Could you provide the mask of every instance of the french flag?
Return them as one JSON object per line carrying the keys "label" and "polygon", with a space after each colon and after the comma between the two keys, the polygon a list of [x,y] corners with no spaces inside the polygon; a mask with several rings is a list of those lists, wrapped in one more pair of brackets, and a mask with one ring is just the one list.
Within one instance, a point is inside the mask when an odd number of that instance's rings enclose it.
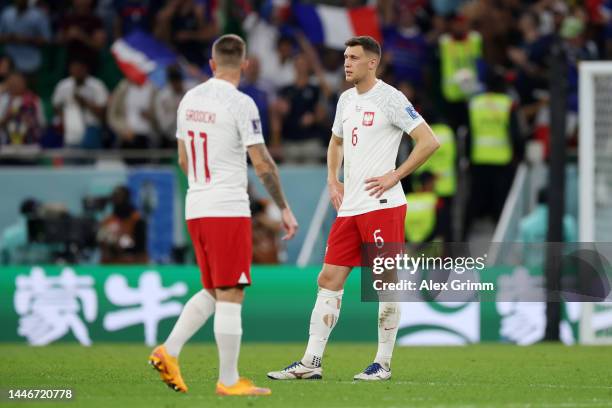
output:
{"label": "french flag", "polygon": [[141,85],[148,81],[161,88],[166,83],[166,67],[177,62],[177,56],[162,43],[157,40],[149,34],[139,30],[135,30],[128,35],[115,41],[111,47],[111,51],[122,73],[131,81],[137,84]]}
{"label": "french flag", "polygon": [[354,36],[371,36],[380,42],[382,38],[381,32],[379,26],[377,13],[375,7],[361,7],[348,9],[341,7],[337,7],[325,5],[318,5],[294,4],[293,12],[305,34],[313,44],[318,45],[322,44],[329,48],[338,49],[345,49],[344,42]]}

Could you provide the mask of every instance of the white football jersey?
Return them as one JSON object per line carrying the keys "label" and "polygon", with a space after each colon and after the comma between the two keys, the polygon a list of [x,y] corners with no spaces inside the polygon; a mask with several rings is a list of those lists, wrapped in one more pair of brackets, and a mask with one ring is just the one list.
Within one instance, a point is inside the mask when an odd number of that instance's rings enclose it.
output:
{"label": "white football jersey", "polygon": [[425,121],[416,111],[403,93],[379,79],[376,84],[367,93],[359,94],[354,87],[346,91],[340,96],[332,130],[334,135],[343,138],[344,164],[344,198],[338,213],[339,217],[357,215],[380,209],[396,207],[407,203],[400,183],[388,190],[379,198],[372,197],[365,189],[365,179],[380,176],[394,169],[403,132],[409,133]]}
{"label": "white football jersey", "polygon": [[247,173],[246,150],[248,146],[264,143],[259,113],[252,98],[241,92],[228,81],[212,78],[187,92],[180,103],[177,114],[177,137],[185,146],[188,159],[188,179],[189,185],[185,206],[185,219],[208,217],[251,217],[247,187]]}

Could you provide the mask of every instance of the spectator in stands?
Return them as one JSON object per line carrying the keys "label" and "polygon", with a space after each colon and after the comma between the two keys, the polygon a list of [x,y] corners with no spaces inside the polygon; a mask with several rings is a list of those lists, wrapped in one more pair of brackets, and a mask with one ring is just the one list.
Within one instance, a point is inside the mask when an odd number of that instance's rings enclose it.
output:
{"label": "spectator in stands", "polygon": [[114,28],[116,15],[116,11],[114,7],[115,3],[115,0],[99,0],[96,2],[95,11],[96,15],[102,20],[107,39],[110,44],[114,39]]}
{"label": "spectator in stands", "polygon": [[109,96],[108,91],[103,82],[89,74],[89,66],[86,62],[79,60],[74,60],[69,63],[69,76],[58,83],[53,94],[52,101],[55,113],[63,129],[64,145],[69,147],[100,148],[102,141],[102,126],[105,116],[105,110]]}
{"label": "spectator in stands", "polygon": [[6,90],[7,81],[10,74],[14,69],[14,64],[11,58],[6,55],[0,56],[0,94]]}
{"label": "spectator in stands", "polygon": [[432,130],[438,139],[440,146],[433,156],[412,173],[416,177],[425,172],[431,172],[435,178],[434,181],[434,191],[438,198],[438,210],[437,214],[438,224],[438,232],[445,242],[454,242],[454,228],[453,209],[457,187],[457,149],[455,137],[452,129],[440,115],[435,110],[430,113],[425,114]]}
{"label": "spectator in stands", "polygon": [[296,79],[295,83],[280,90],[278,100],[273,104],[271,126],[273,146],[281,146],[284,159],[295,162],[319,162],[324,155],[325,150],[321,141],[329,136],[329,128],[325,125],[328,118],[325,106],[322,102],[322,92],[320,87],[310,83],[310,72],[311,68],[309,62],[304,54],[299,54],[295,59],[294,63]]}
{"label": "spectator in stands", "polygon": [[[303,55],[306,59],[310,68],[310,72],[308,73],[310,82],[317,85],[320,89],[321,95],[325,102],[332,102],[333,92],[326,79],[326,73],[316,50],[307,38],[301,31],[296,31],[295,37],[301,49]],[[316,78],[310,78],[310,73],[314,73]]]}
{"label": "spectator in stands", "polygon": [[539,22],[538,15],[530,10],[521,15],[518,23],[518,27],[520,31],[520,43],[509,47],[507,50],[508,58],[518,70],[516,86],[522,104],[526,106],[534,104],[532,109],[525,111],[527,119],[531,120],[537,111],[538,91],[547,90],[549,85],[547,76],[548,74],[546,66],[552,43],[552,35],[542,35],[539,29]]}
{"label": "spectator in stands", "polygon": [[239,90],[247,94],[254,100],[260,114],[263,134],[264,138],[268,139],[270,134],[270,118],[269,103],[270,95],[261,87],[259,82],[260,68],[260,64],[259,59],[255,56],[249,56],[248,61],[248,65],[245,71],[240,85]]}
{"label": "spectator in stands", "polygon": [[329,87],[332,95],[339,96],[342,87],[345,81],[345,76],[343,62],[343,52],[341,51],[328,48],[322,49],[321,64],[325,81]]}
{"label": "spectator in stands", "polygon": [[166,148],[176,146],[176,134],[177,112],[178,106],[182,98],[189,89],[193,88],[197,84],[193,81],[185,78],[179,66],[173,65],[168,67],[166,73],[167,79],[167,83],[160,91],[155,94],[154,103],[155,121],[157,129],[161,135],[160,146]]}
{"label": "spectator in stands", "polygon": [[400,10],[394,15],[398,15],[397,22],[395,20],[390,21],[384,30],[384,38],[385,48],[384,63],[390,66],[394,76],[397,81],[406,81],[412,84],[419,89],[426,89],[425,74],[428,70],[430,62],[430,51],[424,35],[421,32],[418,26],[412,9],[400,6]]}
{"label": "spectator in stands", "polygon": [[470,29],[469,23],[464,15],[455,15],[450,18],[450,31],[439,38],[439,50],[442,93],[446,107],[446,113],[452,127],[457,131],[459,127],[466,126],[468,122],[467,107],[467,101],[470,96],[478,91],[478,73],[482,55],[482,39],[479,33]]}
{"label": "spectator in stands", "polygon": [[506,50],[509,44],[511,38],[510,34],[515,28],[515,23],[513,15],[519,15],[524,7],[516,4],[518,0],[509,0],[498,2],[487,0],[473,0],[462,7],[461,11],[471,23],[473,27],[477,27],[483,41],[482,50],[483,58],[488,65],[498,66],[506,63]]}
{"label": "spectator in stands", "polygon": [[4,46],[4,51],[14,62],[17,69],[27,74],[33,74],[40,68],[42,61],[42,56],[40,48],[51,40],[51,32],[48,18],[39,8],[34,5],[29,5],[28,0],[15,0],[14,5],[5,8],[0,17],[0,44]]}
{"label": "spectator in stands", "polygon": [[[111,95],[109,104],[107,110],[107,120],[109,125],[112,130],[119,138],[119,147],[123,149],[145,149],[155,146],[157,141],[157,136],[154,131],[155,127],[153,103],[154,98],[154,89],[151,83],[147,82],[141,85],[132,82],[127,79],[123,79],[117,86]],[[131,160],[127,163],[137,163],[138,161]]]}
{"label": "spectator in stands", "polygon": [[249,53],[257,57],[259,61],[266,62],[261,65],[261,86],[268,92],[275,94],[281,87],[290,85],[295,80],[293,65],[294,43],[292,38],[287,33],[284,24],[288,12],[288,8],[273,5],[268,15],[261,15],[255,12],[249,13],[243,22],[243,29],[247,36]]}
{"label": "spectator in stands", "polygon": [[133,30],[151,31],[152,22],[157,12],[163,4],[164,0],[114,0],[114,8],[116,15],[114,25],[114,37],[117,39],[129,35]]}
{"label": "spectator in stands", "polygon": [[410,243],[417,244],[434,241],[437,237],[438,233],[438,214],[440,203],[437,195],[434,190],[435,177],[429,170],[418,174],[418,182],[414,191],[410,193],[406,194],[407,210],[405,220],[405,225],[406,241]]}
{"label": "spectator in stands", "polygon": [[208,50],[212,41],[219,33],[219,29],[210,7],[206,7],[207,3],[198,2],[194,0],[170,0],[164,8],[157,14],[155,32],[157,36],[173,46],[178,53],[197,66],[202,67],[207,63],[209,57]]}
{"label": "spectator in stands", "polygon": [[106,34],[101,18],[94,14],[92,8],[92,0],[72,0],[72,10],[64,16],[60,23],[58,34],[58,39],[60,43],[66,46],[68,61],[78,60],[89,63],[90,72],[94,71],[98,64],[98,56],[100,52],[106,44]]}
{"label": "spectator in stands", "polygon": [[470,127],[470,137],[468,149],[470,153],[471,196],[468,208],[468,217],[465,232],[467,234],[473,222],[476,218],[490,215],[495,223],[499,220],[507,195],[510,189],[516,163],[522,159],[524,144],[519,125],[518,114],[514,100],[508,95],[505,82],[499,74],[491,70],[487,73],[486,80],[487,91],[472,98],[469,105]]}
{"label": "spectator in stands", "polygon": [[146,223],[133,205],[130,196],[130,192],[128,188],[124,186],[119,186],[114,189],[111,198],[114,212],[101,222],[97,238],[100,246],[101,254],[101,263],[106,264],[135,264],[148,263]]}
{"label": "spectator in stands", "polygon": [[45,125],[45,119],[40,98],[32,91],[28,87],[27,81],[23,73],[14,70],[9,76],[7,80],[6,91],[0,94],[0,145],[9,145],[18,146],[29,145],[38,145]]}

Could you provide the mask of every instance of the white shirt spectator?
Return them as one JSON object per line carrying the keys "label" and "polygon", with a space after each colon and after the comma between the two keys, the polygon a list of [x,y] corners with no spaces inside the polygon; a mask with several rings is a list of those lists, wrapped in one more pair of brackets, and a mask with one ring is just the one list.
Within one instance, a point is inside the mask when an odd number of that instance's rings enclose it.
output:
{"label": "white shirt spectator", "polygon": [[294,64],[292,58],[288,59],[283,63],[281,60],[276,47],[278,39],[278,28],[261,18],[256,13],[252,13],[244,20],[243,27],[247,35],[249,53],[257,57],[261,63],[260,81],[263,89],[270,94],[274,94],[281,88],[292,84],[295,80]]}
{"label": "white shirt spectator", "polygon": [[75,97],[77,94],[84,99],[91,102],[99,107],[105,106],[108,100],[108,91],[105,85],[99,79],[89,76],[79,86],[73,77],[69,77],[62,80],[56,86],[52,99],[53,106],[57,109],[62,109],[62,120],[64,128],[64,141],[66,145],[79,145],[82,141],[87,127],[99,127],[101,124],[99,119],[94,113],[78,104]]}
{"label": "white shirt spectator", "polygon": [[148,135],[152,138],[154,135],[154,131],[152,123],[150,119],[145,117],[144,113],[149,111],[154,94],[154,89],[150,82],[148,82],[141,86],[130,83],[127,90],[125,102],[126,114],[126,123],[133,133],[139,135]]}

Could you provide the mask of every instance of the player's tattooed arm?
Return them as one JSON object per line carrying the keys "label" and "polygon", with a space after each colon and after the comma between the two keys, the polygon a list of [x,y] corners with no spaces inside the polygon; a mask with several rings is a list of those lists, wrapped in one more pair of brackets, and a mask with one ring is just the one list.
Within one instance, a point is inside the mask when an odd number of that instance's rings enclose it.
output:
{"label": "player's tattooed arm", "polygon": [[257,175],[260,179],[269,194],[277,206],[281,209],[288,207],[287,202],[283,192],[277,167],[264,144],[256,144],[248,147],[248,153]]}
{"label": "player's tattooed arm", "polygon": [[277,167],[266,147],[264,143],[248,146],[248,153],[252,163],[258,176],[275,203],[281,210],[281,215],[283,227],[287,233],[281,239],[286,240],[292,239],[296,234],[299,227],[298,223],[288,204],[283,192]]}

